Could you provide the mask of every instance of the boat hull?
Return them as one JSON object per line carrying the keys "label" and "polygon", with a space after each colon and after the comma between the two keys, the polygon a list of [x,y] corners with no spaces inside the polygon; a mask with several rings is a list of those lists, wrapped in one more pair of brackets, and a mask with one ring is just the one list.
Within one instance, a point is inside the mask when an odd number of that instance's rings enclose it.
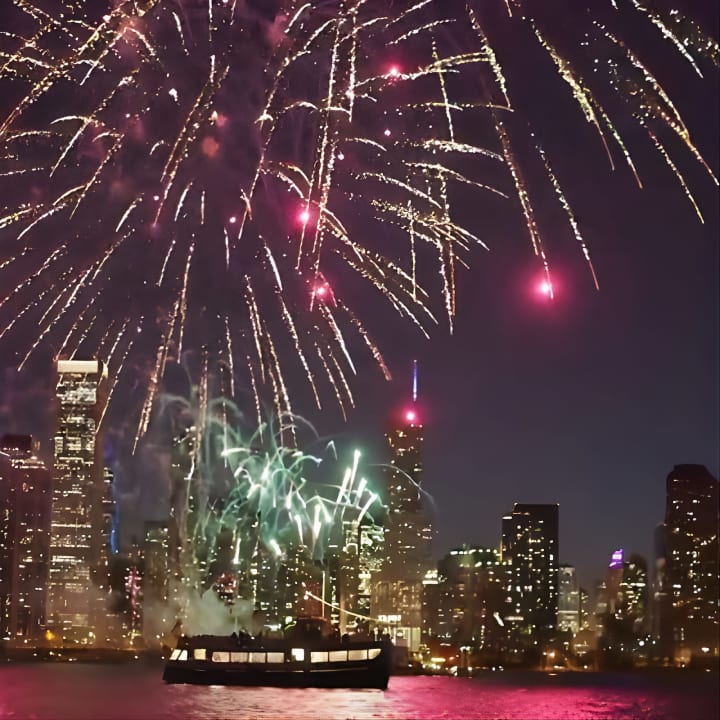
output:
{"label": "boat hull", "polygon": [[209,636],[205,635],[182,639],[167,661],[163,677],[167,683],[188,683],[208,685],[227,685],[336,688],[387,688],[392,663],[393,647],[389,641],[341,641],[330,636],[295,635],[285,638],[262,638]]}
{"label": "boat hull", "polygon": [[383,667],[384,663],[379,663],[375,666],[324,670],[319,669],[307,670],[233,669],[188,667],[189,663],[184,663],[185,667],[180,663],[168,662],[163,675],[164,682],[209,685],[260,686],[305,688],[309,687],[326,688],[373,688],[383,690],[387,688],[389,679],[389,670]]}

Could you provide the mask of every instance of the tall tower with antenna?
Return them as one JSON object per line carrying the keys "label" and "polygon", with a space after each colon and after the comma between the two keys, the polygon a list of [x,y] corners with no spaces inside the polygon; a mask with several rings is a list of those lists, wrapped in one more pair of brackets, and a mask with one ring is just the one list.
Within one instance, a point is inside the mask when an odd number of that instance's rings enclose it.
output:
{"label": "tall tower with antenna", "polygon": [[386,434],[390,455],[386,472],[385,503],[387,511],[385,526],[384,560],[379,582],[376,589],[373,613],[376,617],[383,615],[394,618],[394,630],[407,640],[411,650],[415,650],[420,641],[422,601],[422,580],[432,564],[431,546],[432,530],[431,518],[422,490],[424,429],[421,410],[418,404],[418,363],[413,361],[412,374],[411,401],[391,415]]}

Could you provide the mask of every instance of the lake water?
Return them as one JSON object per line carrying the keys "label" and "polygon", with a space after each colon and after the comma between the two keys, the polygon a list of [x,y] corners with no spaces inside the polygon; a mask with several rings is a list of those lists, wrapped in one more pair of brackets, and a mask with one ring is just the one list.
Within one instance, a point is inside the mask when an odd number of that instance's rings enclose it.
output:
{"label": "lake water", "polygon": [[199,717],[214,720],[284,718],[288,720],[398,719],[419,720],[447,719],[506,720],[716,720],[720,717],[719,674],[673,670],[626,673],[560,673],[554,676],[541,673],[517,672],[490,673],[474,678],[424,677],[393,677],[387,691],[248,688],[165,685],[161,679],[160,666],[128,665],[38,664],[0,665],[0,718],[47,720],[188,720]]}

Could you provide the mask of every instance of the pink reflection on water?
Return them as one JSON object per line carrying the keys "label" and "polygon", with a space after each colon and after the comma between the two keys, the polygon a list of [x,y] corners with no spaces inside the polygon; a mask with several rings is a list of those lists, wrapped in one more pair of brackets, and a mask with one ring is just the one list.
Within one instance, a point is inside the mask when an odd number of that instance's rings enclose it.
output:
{"label": "pink reflection on water", "polygon": [[162,666],[139,663],[121,666],[39,663],[0,666],[0,718],[32,718],[43,720],[149,720],[197,718],[315,720],[353,718],[357,720],[447,720],[458,718],[465,720],[667,720],[696,720],[719,717],[718,674],[664,671],[625,673],[559,673],[553,677],[543,673],[521,672],[487,673],[473,679],[440,677],[393,677],[386,692],[366,690],[316,690],[167,685],[161,681]]}

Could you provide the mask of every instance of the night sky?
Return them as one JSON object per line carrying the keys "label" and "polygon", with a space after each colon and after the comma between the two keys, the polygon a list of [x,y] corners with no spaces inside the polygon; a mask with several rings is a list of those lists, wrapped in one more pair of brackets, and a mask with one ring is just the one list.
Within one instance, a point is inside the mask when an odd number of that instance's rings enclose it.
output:
{"label": "night sky", "polygon": [[[354,384],[357,404],[345,424],[331,401],[322,412],[312,411],[307,391],[299,388],[295,405],[324,434],[367,449],[370,460],[383,461],[383,430],[388,418],[410,399],[412,358],[420,361],[420,408],[426,432],[424,487],[435,501],[437,531],[436,556],[461,543],[498,546],[501,518],[516,503],[560,503],[560,562],[575,564],[585,587],[603,577],[612,550],[620,547],[652,558],[652,529],[663,519],[665,478],[675,463],[702,463],[717,477],[719,469],[720,344],[718,210],[717,189],[679,144],[673,146],[707,221],[701,225],[671,172],[646,140],[632,148],[645,188],[640,190],[616,151],[617,170],[611,171],[601,144],[547,59],[524,78],[523,65],[539,62],[537,53],[505,51],[506,69],[517,79],[512,89],[518,106],[533,106],[532,122],[565,189],[591,250],[601,286],[598,292],[558,203],[547,186],[534,197],[552,268],[556,295],[553,301],[538,292],[543,268],[533,255],[516,199],[487,198],[478,203],[471,194],[458,191],[453,203],[460,220],[487,242],[491,251],[473,250],[471,270],[458,273],[458,314],[454,335],[440,325],[428,342],[389,313],[387,304],[362,294],[363,318],[378,340],[395,379],[388,385],[366,359]],[[709,76],[703,83],[655,32],[632,47],[653,58],[652,68],[681,109],[698,147],[717,174],[718,162],[718,73],[704,63]],[[0,346],[0,429],[48,435],[49,349],[18,378],[7,350]],[[698,7],[685,3],[707,29],[718,27],[719,2],[713,0]],[[484,144],[471,127],[461,127],[469,142]],[[623,133],[634,125],[629,117],[617,123]],[[513,192],[506,176],[504,190]]]}
{"label": "night sky", "polygon": [[[453,336],[439,329],[427,343],[408,332],[384,343],[395,378],[389,388],[376,375],[361,376],[358,409],[349,422],[348,435],[360,434],[380,454],[377,425],[410,399],[411,351],[420,363],[420,400],[426,427],[425,486],[436,502],[437,556],[462,543],[499,546],[501,517],[516,503],[560,503],[560,562],[577,565],[580,581],[589,589],[605,575],[611,552],[618,547],[645,555],[652,566],[654,528],[664,518],[665,480],[675,463],[701,463],[717,477],[720,469],[720,304],[717,190],[702,172],[689,171],[707,222],[702,226],[662,161],[649,150],[636,156],[646,188],[639,190],[624,166],[610,172],[602,147],[558,82],[544,111],[559,176],[573,179],[567,191],[591,249],[601,288],[598,293],[562,216],[543,206],[539,213],[550,249],[557,295],[551,302],[537,291],[544,277],[530,250],[521,216],[503,220],[501,206],[471,223],[491,245],[491,253],[475,252],[472,270],[460,277],[458,323]],[[659,62],[663,84],[680,100],[692,134],[713,168],[718,169],[718,75],[703,87],[682,64]],[[704,5],[704,27],[718,27],[718,2]],[[334,424],[318,419],[319,427],[330,429]],[[478,209],[469,203],[462,211],[472,214]]]}

